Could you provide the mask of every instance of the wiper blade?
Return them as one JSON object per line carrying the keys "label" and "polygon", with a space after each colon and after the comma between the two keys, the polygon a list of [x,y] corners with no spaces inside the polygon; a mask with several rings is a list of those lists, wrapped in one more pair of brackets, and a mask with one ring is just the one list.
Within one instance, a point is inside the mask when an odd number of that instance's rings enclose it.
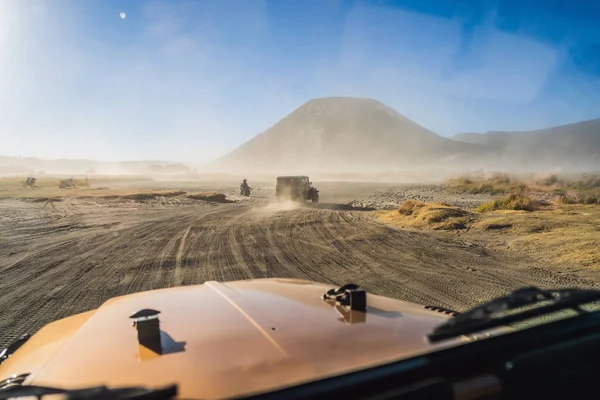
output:
{"label": "wiper blade", "polygon": [[[575,288],[543,290],[536,287],[526,287],[515,291],[505,296],[497,298],[467,311],[454,317],[447,322],[434,329],[428,336],[429,342],[435,342],[481,331],[497,327],[570,308],[581,312],[580,305],[600,300],[600,290],[579,289]],[[538,307],[521,312],[500,317],[493,316],[499,313],[534,305],[539,305]],[[538,304],[551,302],[545,305]]]}
{"label": "wiper blade", "polygon": [[26,342],[30,339],[31,335],[27,334],[24,334],[5,348],[4,349],[0,349],[0,364],[1,364],[5,361],[19,348]]}
{"label": "wiper blade", "polygon": [[73,400],[166,400],[175,398],[177,394],[177,385],[173,385],[162,388],[155,389],[142,387],[108,388],[104,386],[72,390],[42,386],[27,385],[15,386],[0,390],[0,400],[22,397],[36,397],[39,399],[47,395],[51,395],[62,394],[66,399]]}

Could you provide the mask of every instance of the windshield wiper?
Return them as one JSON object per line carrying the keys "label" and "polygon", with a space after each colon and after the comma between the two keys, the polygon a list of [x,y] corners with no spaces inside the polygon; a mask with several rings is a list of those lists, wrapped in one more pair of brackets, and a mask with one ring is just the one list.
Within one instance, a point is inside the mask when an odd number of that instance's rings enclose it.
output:
{"label": "windshield wiper", "polygon": [[175,398],[177,394],[177,385],[173,385],[162,388],[154,389],[142,387],[108,388],[104,386],[72,390],[42,386],[27,385],[15,386],[0,390],[0,400],[22,397],[36,397],[40,400],[43,396],[59,394],[70,400],[152,400],[167,400]]}
{"label": "windshield wiper", "polygon": [[27,334],[24,334],[5,348],[4,349],[0,349],[0,364],[1,364],[5,361],[19,348],[26,342],[30,339],[31,335]]}
{"label": "windshield wiper", "polygon": [[[536,287],[526,287],[515,291],[505,296],[497,298],[489,302],[471,309],[454,317],[447,322],[436,328],[428,336],[429,342],[435,342],[481,331],[509,324],[566,309],[574,309],[579,312],[584,312],[578,306],[600,300],[600,290],[593,290],[573,288],[569,289],[559,289],[543,290]],[[517,313],[499,317],[493,317],[496,314],[524,307],[537,305],[537,307]],[[545,305],[539,305],[542,303],[550,303]]]}

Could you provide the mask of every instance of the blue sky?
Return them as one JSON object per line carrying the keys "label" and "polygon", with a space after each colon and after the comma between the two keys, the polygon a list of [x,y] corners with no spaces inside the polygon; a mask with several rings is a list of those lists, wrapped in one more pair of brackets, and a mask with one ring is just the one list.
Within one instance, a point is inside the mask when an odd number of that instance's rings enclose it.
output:
{"label": "blue sky", "polygon": [[397,1],[371,0],[1,0],[0,5],[0,154],[61,158],[93,158],[105,160],[166,159],[205,163],[263,131],[310,98],[328,96],[355,96],[376,98],[438,134],[532,129],[600,117],[600,3],[592,1],[536,0],[415,0]]}

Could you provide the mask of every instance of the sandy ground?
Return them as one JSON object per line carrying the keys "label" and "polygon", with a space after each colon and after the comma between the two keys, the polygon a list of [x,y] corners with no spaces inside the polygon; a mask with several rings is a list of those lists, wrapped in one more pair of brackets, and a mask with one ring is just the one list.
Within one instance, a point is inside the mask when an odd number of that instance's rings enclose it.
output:
{"label": "sandy ground", "polygon": [[481,196],[452,195],[432,186],[396,186],[377,183],[319,183],[321,204],[298,207],[273,203],[273,185],[250,182],[255,189],[251,198],[238,198],[235,183],[203,185],[162,182],[159,188],[225,192],[233,203],[182,202],[174,198],[143,202],[90,199],[70,199],[53,204],[5,199],[0,201],[0,347],[26,332],[32,333],[53,320],[95,308],[111,297],[144,290],[201,283],[208,280],[231,280],[270,277],[304,278],[338,285],[350,282],[358,283],[373,293],[424,304],[448,307],[460,310],[524,285],[557,286],[589,286],[595,283],[575,274],[564,274],[540,266],[531,259],[499,250],[491,250],[473,241],[434,232],[418,232],[398,229],[379,222],[370,211],[372,207],[392,207],[412,196],[459,205],[481,202]]}
{"label": "sandy ground", "polygon": [[402,185],[396,185],[389,187],[379,187],[365,198],[356,199],[351,203],[355,206],[364,207],[372,207],[378,209],[395,209],[406,200],[416,200],[429,203],[446,203],[453,206],[467,209],[475,207],[483,202],[490,200],[490,196],[486,194],[451,194],[446,191],[444,186],[439,184],[417,185],[419,184],[406,184]]}

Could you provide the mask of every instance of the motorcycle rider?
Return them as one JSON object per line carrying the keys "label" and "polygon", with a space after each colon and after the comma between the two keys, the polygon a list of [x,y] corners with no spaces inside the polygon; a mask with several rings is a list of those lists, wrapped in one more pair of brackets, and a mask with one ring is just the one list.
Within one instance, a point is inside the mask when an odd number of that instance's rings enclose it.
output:
{"label": "motorcycle rider", "polygon": [[248,194],[250,190],[252,190],[249,186],[246,179],[243,179],[243,181],[240,187],[240,190],[242,194],[246,193],[247,190]]}

